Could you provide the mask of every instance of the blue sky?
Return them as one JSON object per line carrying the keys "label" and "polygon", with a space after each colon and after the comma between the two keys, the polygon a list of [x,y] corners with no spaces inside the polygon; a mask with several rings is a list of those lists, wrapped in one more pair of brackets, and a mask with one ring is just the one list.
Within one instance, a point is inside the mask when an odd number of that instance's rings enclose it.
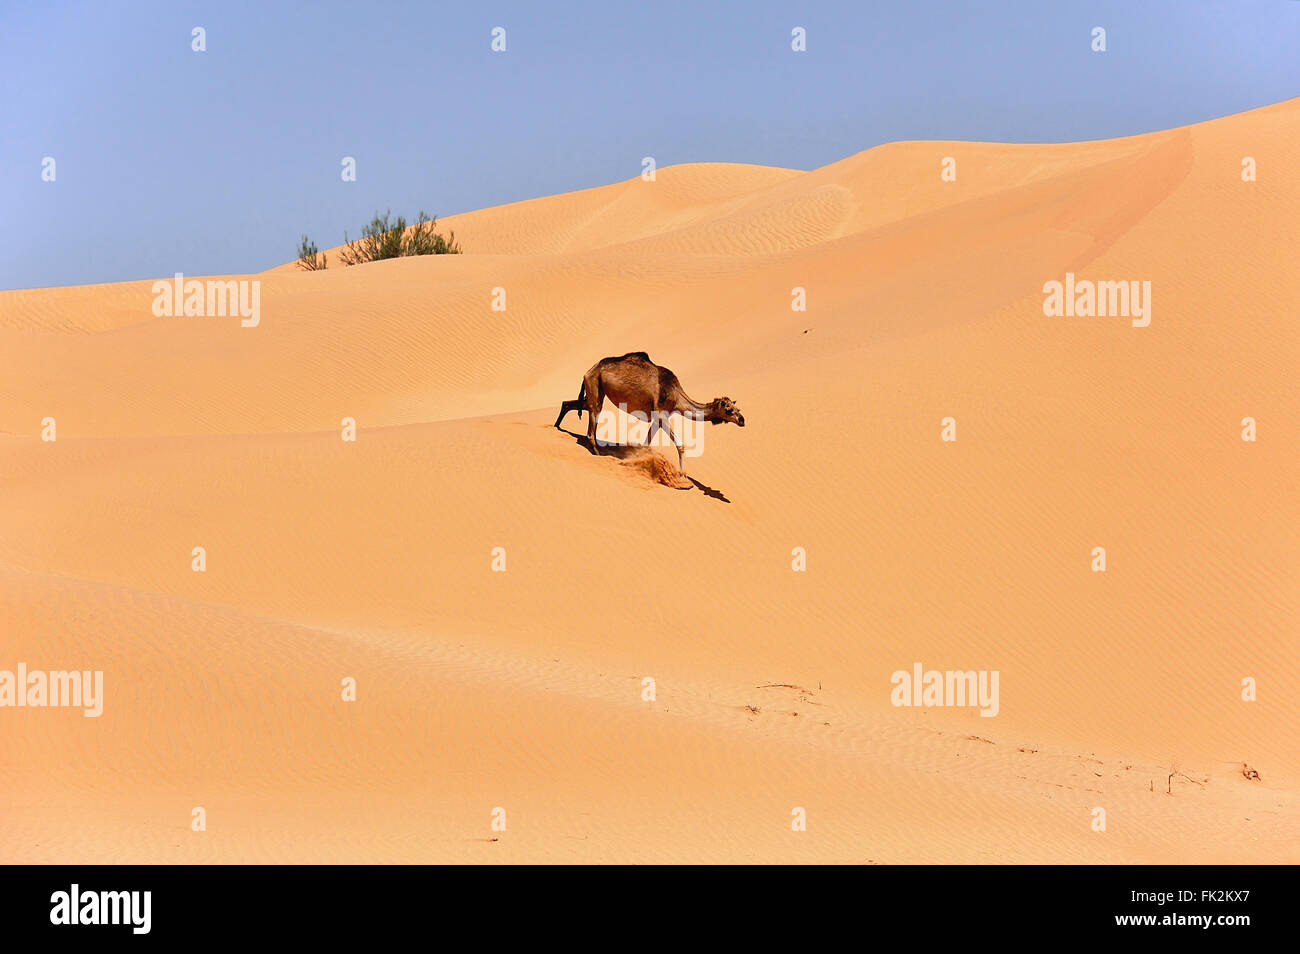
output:
{"label": "blue sky", "polygon": [[[331,247],[379,210],[447,214],[631,178],[647,154],[659,164],[727,160],[811,169],[889,140],[929,139],[1041,142],[1110,138],[1210,119],[1300,95],[1300,2],[1288,0],[1074,2],[1070,0],[843,2],[618,2],[240,2],[0,2],[0,289],[101,282],[173,275],[254,272],[291,259],[301,232]],[[357,182],[340,181],[342,157],[357,158]],[[1092,53],[1089,33],[1105,26],[1108,52]],[[790,51],[794,26],[807,29],[807,53]],[[491,52],[491,29],[506,28],[507,52]],[[191,51],[191,29],[205,28],[207,52]],[[42,182],[41,163],[55,157],[57,181]]]}

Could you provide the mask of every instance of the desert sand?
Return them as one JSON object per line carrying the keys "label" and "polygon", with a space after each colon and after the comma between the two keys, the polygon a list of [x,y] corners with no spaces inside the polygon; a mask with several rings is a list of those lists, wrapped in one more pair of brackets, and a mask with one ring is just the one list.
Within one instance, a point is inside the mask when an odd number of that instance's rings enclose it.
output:
{"label": "desert sand", "polygon": [[[244,279],[261,281],[261,319],[154,317],[150,281],[0,293],[0,668],[103,670],[103,716],[56,708],[0,708],[0,862],[419,862],[1268,863],[1300,861],[1300,709],[1296,291],[1300,283],[1300,99],[1234,116],[1120,140],[1057,145],[909,142],[880,146],[810,172],[732,164],[681,165],[612,185],[444,218],[467,254],[382,261],[306,274],[287,264]],[[696,400],[732,396],[749,425],[705,428],[688,489],[671,488],[643,454],[589,455],[576,415],[554,430],[554,414],[597,358],[636,350],[673,369]],[[1081,279],[1151,281],[1151,321],[1043,315],[1043,284],[1071,272]],[[924,667],[1000,672],[1000,711],[893,706],[891,673]],[[1242,157],[1256,159],[1258,181],[1242,181]],[[1242,418],[1257,420],[1258,440],[1242,441]],[[806,289],[807,311],[791,310],[794,287]]]}

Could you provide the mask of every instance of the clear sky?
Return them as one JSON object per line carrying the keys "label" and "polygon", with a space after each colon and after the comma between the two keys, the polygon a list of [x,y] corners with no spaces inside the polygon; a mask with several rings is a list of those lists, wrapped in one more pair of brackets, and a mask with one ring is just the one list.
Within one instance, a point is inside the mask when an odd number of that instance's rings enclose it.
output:
{"label": "clear sky", "polygon": [[[662,165],[700,161],[748,162],[811,169],[889,140],[926,139],[1044,142],[1108,138],[1182,125],[1300,96],[1300,3],[1295,0],[1004,0],[998,2],[755,0],[424,2],[272,2],[155,0],[127,3],[0,0],[0,289],[168,276],[252,272],[292,259],[301,232],[330,247],[382,209],[439,216],[638,176],[643,155]],[[1107,53],[1091,52],[1094,26],[1107,29]],[[357,159],[357,182],[340,181],[344,156]],[[191,51],[191,29],[205,28],[207,52]],[[791,51],[791,29],[807,31],[807,52]],[[506,52],[489,49],[496,25],[506,28]],[[54,157],[56,181],[42,182],[42,160]]]}

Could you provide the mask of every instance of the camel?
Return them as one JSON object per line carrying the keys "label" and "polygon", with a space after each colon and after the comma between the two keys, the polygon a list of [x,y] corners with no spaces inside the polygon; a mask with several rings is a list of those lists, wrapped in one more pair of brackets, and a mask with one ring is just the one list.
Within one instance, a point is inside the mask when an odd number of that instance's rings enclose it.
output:
{"label": "camel", "polygon": [[745,427],[745,417],[729,397],[719,397],[706,404],[697,403],[685,394],[676,375],[668,369],[654,364],[646,352],[632,352],[619,357],[607,357],[598,362],[585,375],[577,398],[563,402],[554,426],[558,429],[566,414],[576,409],[580,418],[584,410],[588,413],[588,439],[593,453],[600,454],[596,437],[597,417],[607,396],[615,406],[651,425],[645,443],[647,447],[660,429],[666,431],[678,452],[680,474],[685,475],[683,448],[670,426],[669,417],[675,412],[714,424],[729,422]]}

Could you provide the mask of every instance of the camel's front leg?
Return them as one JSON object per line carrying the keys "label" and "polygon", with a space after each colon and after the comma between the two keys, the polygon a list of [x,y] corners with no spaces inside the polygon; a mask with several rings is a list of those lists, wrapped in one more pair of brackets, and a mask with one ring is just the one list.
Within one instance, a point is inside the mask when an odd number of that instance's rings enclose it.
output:
{"label": "camel's front leg", "polygon": [[664,420],[661,426],[668,434],[677,450],[679,458],[679,473],[685,476],[683,447],[678,441],[668,421]]}

